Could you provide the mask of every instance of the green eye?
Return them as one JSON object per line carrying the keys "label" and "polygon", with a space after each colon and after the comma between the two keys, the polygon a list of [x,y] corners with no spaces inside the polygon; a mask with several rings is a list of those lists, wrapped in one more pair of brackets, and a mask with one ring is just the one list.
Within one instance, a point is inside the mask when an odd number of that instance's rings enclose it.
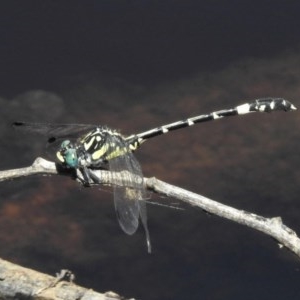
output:
{"label": "green eye", "polygon": [[61,149],[65,149],[68,148],[68,145],[69,147],[71,142],[68,140],[64,140],[61,145]]}
{"label": "green eye", "polygon": [[67,149],[63,154],[64,160],[66,164],[70,167],[75,168],[78,166],[78,161],[77,154],[75,149]]}

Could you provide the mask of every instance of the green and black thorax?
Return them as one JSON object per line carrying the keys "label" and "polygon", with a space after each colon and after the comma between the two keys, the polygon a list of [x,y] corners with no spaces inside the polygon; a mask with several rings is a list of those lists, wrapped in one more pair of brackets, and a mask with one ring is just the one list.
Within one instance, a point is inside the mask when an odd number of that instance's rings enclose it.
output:
{"label": "green and black thorax", "polygon": [[74,143],[68,140],[63,141],[60,148],[58,150],[56,155],[60,162],[64,163],[68,166],[73,167],[80,167],[101,168],[105,167],[110,160],[125,155],[134,151],[145,141],[137,136],[131,136],[130,138],[126,138],[117,131],[104,126],[99,126],[81,137]]}

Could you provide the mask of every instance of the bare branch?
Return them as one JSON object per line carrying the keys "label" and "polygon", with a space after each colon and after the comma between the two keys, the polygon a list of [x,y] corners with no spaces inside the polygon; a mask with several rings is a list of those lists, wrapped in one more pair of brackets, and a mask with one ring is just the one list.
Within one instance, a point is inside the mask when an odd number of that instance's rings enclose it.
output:
{"label": "bare branch", "polygon": [[280,246],[284,246],[294,253],[300,258],[300,240],[295,232],[291,229],[284,225],[280,216],[271,218],[267,218],[248,212],[231,207],[220,203],[208,198],[174,186],[161,181],[155,178],[147,179],[147,187],[160,194],[179,199],[192,205],[197,206],[210,213],[236,222],[262,232],[274,238],[279,242]]}
{"label": "bare branch", "polygon": [[0,171],[0,181],[10,180],[22,177],[38,174],[59,174],[59,170],[57,168],[55,163],[51,162],[39,157],[35,160],[31,166],[22,168]]}
{"label": "bare branch", "polygon": [[[295,232],[283,224],[281,217],[266,218],[261,216],[225,205],[208,198],[158,180],[155,178],[144,178],[146,188],[160,194],[178,199],[200,208],[210,213],[233,221],[264,233],[270,236],[278,241],[279,245],[285,247],[300,257],[300,240]],[[114,294],[99,294],[67,282],[59,282],[53,277],[20,267],[14,265],[0,259],[0,294],[8,298],[18,293],[31,296],[35,299],[54,299],[60,293],[74,295],[80,295],[80,297],[75,296],[71,299],[120,299],[118,295]],[[66,175],[80,180],[81,175],[78,170],[76,175],[71,169],[67,170],[58,165],[53,162],[41,158],[37,158],[32,165],[28,167],[0,172],[0,181],[10,180],[22,177],[39,174]],[[110,184],[111,175],[109,171],[101,170],[94,170],[95,175],[101,179],[101,184]],[[124,180],[123,171],[117,174],[120,178],[120,185]],[[65,300],[70,298],[61,298]]]}
{"label": "bare branch", "polygon": [[[181,200],[217,216],[228,219],[262,232],[276,239],[280,245],[285,247],[300,257],[300,240],[295,232],[283,224],[281,217],[277,216],[272,218],[267,218],[248,212],[225,205],[208,198],[158,180],[155,178],[144,178],[146,188],[163,195]],[[38,157],[30,167],[4,171],[0,171],[0,181],[8,180],[31,175],[40,174],[55,174],[73,176],[74,178],[74,173],[65,171],[66,169],[59,168],[59,165]],[[95,175],[99,178],[101,178],[101,184],[105,184],[110,185],[111,176],[109,171],[101,170],[94,170]],[[113,178],[120,177],[120,184],[125,182],[121,172]],[[75,177],[81,179],[82,174],[78,171]]]}
{"label": "bare branch", "polygon": [[114,292],[98,293],[92,290],[81,287],[71,282],[65,281],[59,277],[57,278],[26,268],[16,265],[4,260],[0,259],[0,299],[20,299],[51,300],[60,299],[69,300],[73,299],[88,300],[110,300],[125,299]]}

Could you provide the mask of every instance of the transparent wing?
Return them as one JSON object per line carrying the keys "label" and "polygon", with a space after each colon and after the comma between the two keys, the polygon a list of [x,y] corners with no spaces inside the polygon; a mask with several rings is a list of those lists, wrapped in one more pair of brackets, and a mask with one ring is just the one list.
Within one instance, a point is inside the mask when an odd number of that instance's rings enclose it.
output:
{"label": "transparent wing", "polygon": [[56,153],[59,148],[62,141],[67,139],[74,143],[76,143],[79,137],[96,127],[96,125],[86,124],[66,124],[44,123],[35,123],[19,122],[15,122],[11,124],[13,128],[23,133],[31,133],[41,135],[47,139],[47,141],[45,144],[46,149],[45,154],[49,159],[53,159],[53,157],[56,157]]}
{"label": "transparent wing", "polygon": [[95,128],[97,125],[85,124],[63,124],[41,123],[33,123],[19,122],[15,122],[11,124],[13,128],[24,132],[33,133],[39,134],[45,136],[50,144],[56,142],[57,140],[61,140],[67,138],[76,138],[80,135]]}
{"label": "transparent wing", "polygon": [[[109,161],[109,167],[110,171],[115,172],[128,171],[122,173],[122,185],[114,185],[114,200],[117,217],[120,225],[124,232],[131,235],[137,230],[139,222],[139,217],[140,217],[146,233],[148,252],[151,252],[150,238],[147,224],[146,201],[146,195],[144,187],[142,170],[137,160],[133,154],[129,150],[126,154],[118,156],[110,160]],[[128,147],[123,139],[118,136],[111,136],[107,142],[112,145],[118,145],[122,149],[127,149]],[[112,173],[112,182],[118,182],[114,180],[114,173]]]}

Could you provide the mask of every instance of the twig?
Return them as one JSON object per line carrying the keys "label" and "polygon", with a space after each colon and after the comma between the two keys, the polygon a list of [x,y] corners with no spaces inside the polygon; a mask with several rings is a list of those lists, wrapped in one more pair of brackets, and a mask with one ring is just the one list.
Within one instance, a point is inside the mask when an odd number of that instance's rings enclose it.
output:
{"label": "twig", "polygon": [[[208,198],[158,180],[155,178],[144,178],[146,188],[154,191],[160,194],[178,199],[200,208],[212,214],[231,220],[240,224],[245,225],[254,229],[262,232],[272,237],[278,241],[280,245],[284,246],[288,249],[293,252],[300,258],[300,240],[295,232],[283,224],[281,217],[266,218],[261,216],[225,205]],[[61,168],[54,163],[38,157],[30,167],[4,171],[0,171],[0,181],[8,180],[31,175],[40,174],[56,174],[72,176],[74,177],[76,174],[73,173]],[[111,175],[109,171],[101,170],[94,170],[95,175],[99,178],[101,178],[101,184],[110,184]],[[124,182],[122,172],[118,173],[120,179],[120,184]],[[77,177],[81,178],[81,173],[77,171]]]}
{"label": "twig", "polygon": [[85,300],[125,300],[124,298],[113,292],[108,292],[101,294],[89,289],[84,288],[67,281],[63,281],[63,278],[57,278],[26,268],[16,265],[4,260],[0,259],[0,299],[21,299],[44,300],[57,300],[55,299],[70,300],[76,299]]}
{"label": "twig", "polygon": [[300,240],[295,232],[291,229],[284,225],[280,216],[270,218],[266,218],[243,210],[239,210],[229,206],[220,203],[208,198],[158,180],[155,178],[149,178],[147,181],[147,187],[160,194],[179,199],[192,205],[197,206],[209,213],[228,219],[262,232],[272,237],[278,241],[280,246],[284,246],[288,249],[293,252],[300,258]]}
{"label": "twig", "polygon": [[[283,224],[281,217],[267,218],[225,205],[208,198],[158,180],[154,178],[144,178],[145,187],[160,194],[178,199],[200,208],[210,213],[236,222],[262,232],[276,239],[280,245],[285,247],[294,253],[300,258],[300,240],[295,232]],[[32,297],[31,299],[80,299],[82,300],[89,299],[97,300],[100,299],[122,299],[117,294],[111,293],[99,294],[94,292],[56,278],[14,265],[0,259],[0,294],[6,299],[12,299],[16,295],[26,295]],[[27,176],[40,174],[65,175],[80,179],[81,173],[74,174],[74,171],[63,168],[53,162],[38,157],[31,166],[12,170],[0,171],[0,181],[10,180]],[[101,184],[111,184],[110,180],[111,176],[110,171],[100,170],[94,170],[96,176],[101,179]],[[120,184],[124,182],[122,172],[117,174],[120,179]],[[59,298],[58,295],[64,295],[64,297]]]}

